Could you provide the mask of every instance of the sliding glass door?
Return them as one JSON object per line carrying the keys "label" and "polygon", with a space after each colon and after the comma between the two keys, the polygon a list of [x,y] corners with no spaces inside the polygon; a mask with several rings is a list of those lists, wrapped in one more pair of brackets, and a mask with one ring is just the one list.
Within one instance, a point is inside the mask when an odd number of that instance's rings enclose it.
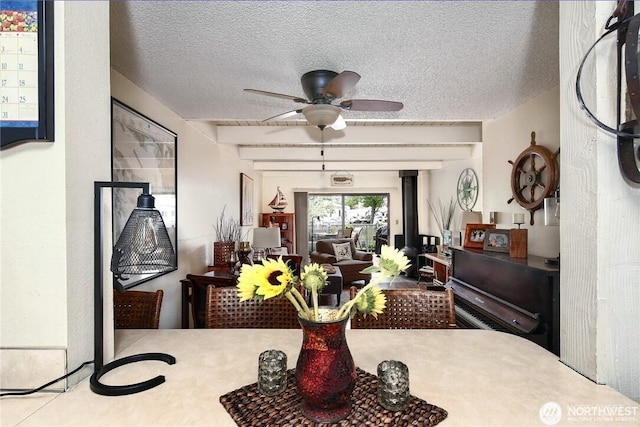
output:
{"label": "sliding glass door", "polygon": [[357,248],[364,251],[379,253],[380,245],[386,241],[387,235],[387,224],[389,200],[389,194],[368,193],[364,194],[308,194],[308,203],[309,252],[313,251],[318,240],[332,238],[353,238]]}

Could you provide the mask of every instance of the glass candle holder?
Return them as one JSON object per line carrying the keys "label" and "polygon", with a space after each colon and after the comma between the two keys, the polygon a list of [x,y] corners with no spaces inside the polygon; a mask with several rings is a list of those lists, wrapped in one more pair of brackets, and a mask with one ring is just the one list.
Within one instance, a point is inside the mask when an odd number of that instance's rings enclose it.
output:
{"label": "glass candle holder", "polygon": [[259,392],[266,396],[273,396],[285,391],[287,384],[287,357],[284,352],[277,350],[266,350],[259,355],[258,372],[258,380],[257,384]]}
{"label": "glass candle holder", "polygon": [[407,408],[410,398],[409,375],[408,368],[403,362],[392,360],[388,360],[380,363],[377,368],[377,374],[378,378],[377,387],[377,394],[378,402],[386,409],[393,412],[401,411]]}

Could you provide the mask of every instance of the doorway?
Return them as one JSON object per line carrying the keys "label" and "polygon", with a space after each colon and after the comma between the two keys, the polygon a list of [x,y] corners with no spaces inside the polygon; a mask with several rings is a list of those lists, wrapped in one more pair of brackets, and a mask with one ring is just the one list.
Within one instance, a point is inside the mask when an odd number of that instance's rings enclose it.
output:
{"label": "doorway", "polygon": [[315,250],[315,242],[322,239],[335,238],[351,238],[355,240],[357,249],[364,251],[379,253],[380,244],[387,241],[389,193],[370,193],[354,194],[308,194],[308,231],[309,253]]}

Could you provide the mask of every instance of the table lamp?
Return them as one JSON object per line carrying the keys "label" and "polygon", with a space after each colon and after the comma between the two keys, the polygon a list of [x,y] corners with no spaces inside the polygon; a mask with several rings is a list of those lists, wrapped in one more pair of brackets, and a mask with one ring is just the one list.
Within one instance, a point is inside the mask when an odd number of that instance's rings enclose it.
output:
{"label": "table lamp", "polygon": [[117,278],[127,274],[161,273],[176,269],[176,256],[161,215],[154,207],[154,198],[149,193],[149,183],[113,182],[94,182],[94,372],[90,379],[90,389],[97,394],[112,396],[126,395],[141,392],[157,386],[165,381],[165,377],[161,375],[143,382],[129,385],[105,385],[100,382],[100,378],[109,371],[127,364],[145,360],[163,361],[169,364],[175,364],[176,360],[173,356],[163,353],[147,353],[128,356],[103,365],[103,282],[102,243],[103,239],[102,226],[102,188],[139,188],[144,192],[138,198],[137,208],[133,210],[115,245],[111,263],[111,270]]}
{"label": "table lamp", "polygon": [[254,261],[260,260],[260,254],[263,258],[269,254],[270,248],[281,247],[280,232],[279,228],[266,228],[254,228],[253,233],[253,237]]}

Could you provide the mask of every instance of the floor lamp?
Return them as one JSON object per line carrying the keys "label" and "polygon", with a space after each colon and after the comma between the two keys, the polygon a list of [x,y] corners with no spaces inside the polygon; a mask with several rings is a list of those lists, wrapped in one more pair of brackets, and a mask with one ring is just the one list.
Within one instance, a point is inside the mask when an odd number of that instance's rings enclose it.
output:
{"label": "floor lamp", "polygon": [[154,207],[154,198],[149,193],[150,187],[148,183],[121,182],[94,182],[94,372],[90,379],[90,389],[97,394],[112,396],[126,395],[141,392],[157,386],[165,381],[165,377],[161,375],[145,381],[128,385],[105,385],[100,382],[100,378],[109,371],[127,364],[146,360],[163,361],[169,364],[175,364],[176,360],[173,356],[163,353],[146,353],[128,356],[103,365],[103,290],[104,286],[103,279],[102,245],[103,241],[102,224],[102,188],[139,188],[143,193],[138,197],[137,208],[133,210],[114,248],[111,263],[111,271],[118,275],[124,274],[159,273],[175,269],[175,253],[160,213]]}

